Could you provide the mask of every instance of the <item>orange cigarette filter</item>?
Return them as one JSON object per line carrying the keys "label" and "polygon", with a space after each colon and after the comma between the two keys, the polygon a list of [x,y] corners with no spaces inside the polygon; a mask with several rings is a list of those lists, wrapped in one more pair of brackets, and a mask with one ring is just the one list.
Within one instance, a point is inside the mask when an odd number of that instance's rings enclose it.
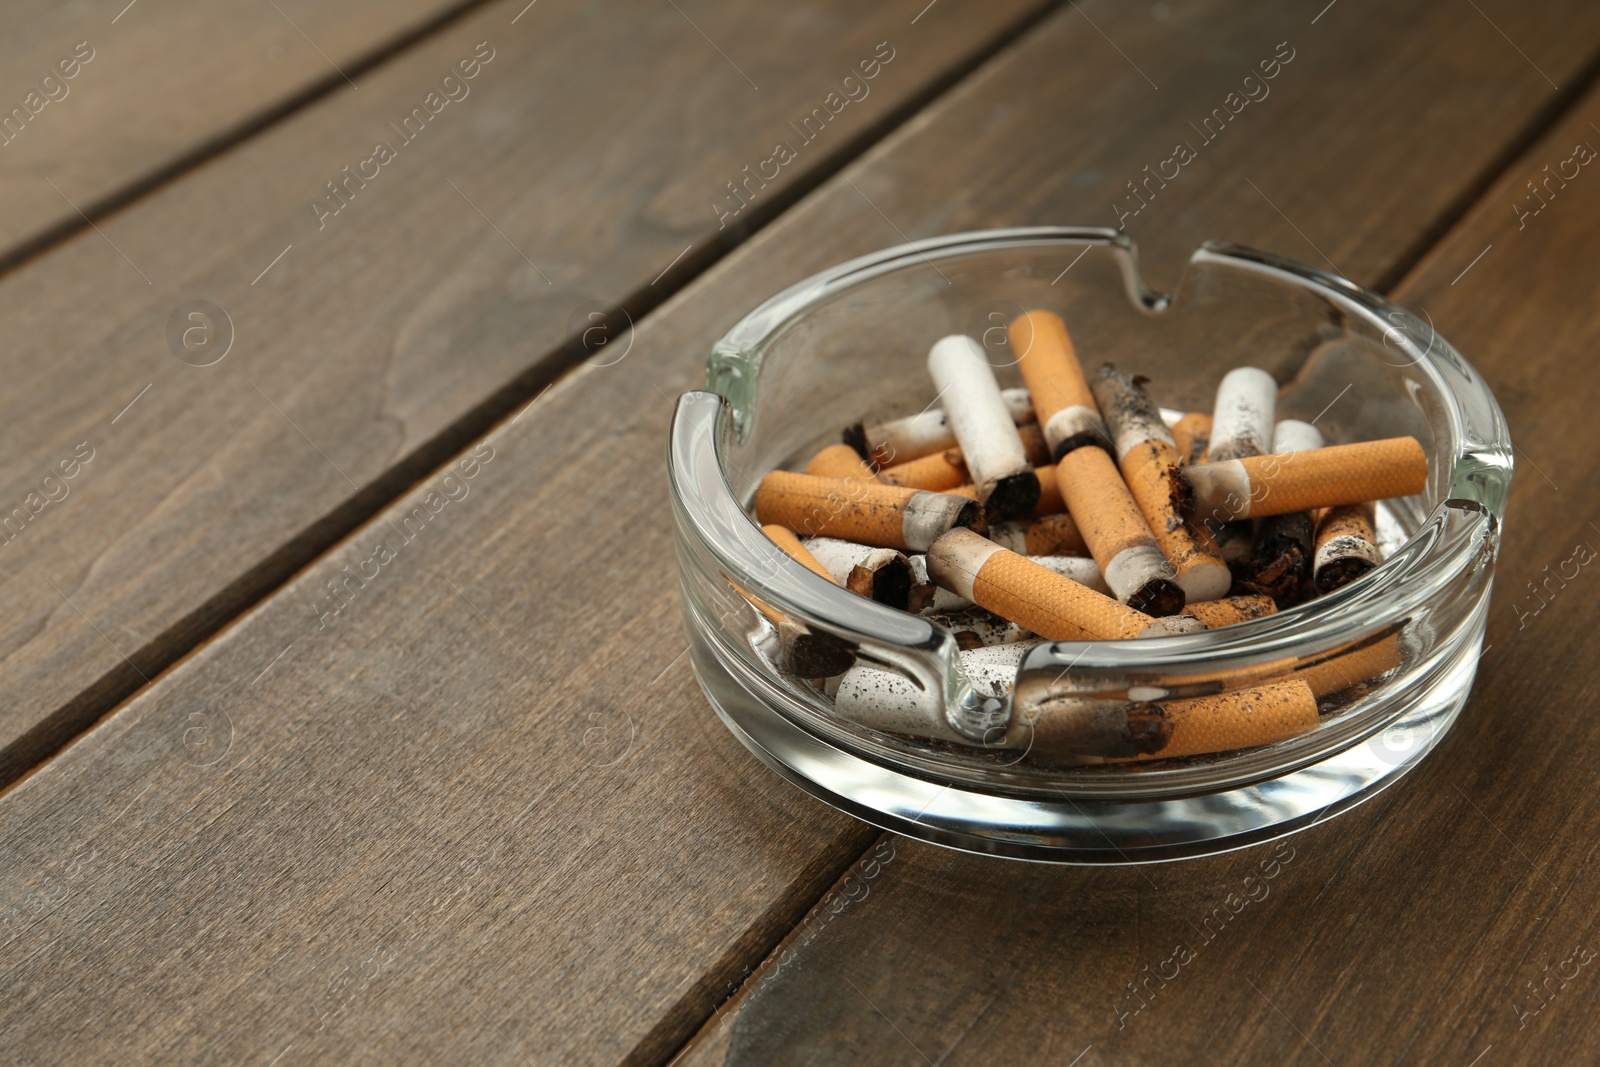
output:
{"label": "orange cigarette filter", "polygon": [[1210,414],[1194,412],[1183,415],[1170,429],[1181,465],[1189,465],[1202,462],[1208,449],[1213,418]]}
{"label": "orange cigarette filter", "polygon": [[807,464],[805,473],[825,477],[869,481],[876,480],[877,476],[872,469],[853,448],[844,444],[833,444],[821,450]]}
{"label": "orange cigarette filter", "polygon": [[924,552],[940,535],[957,526],[970,526],[982,522],[982,506],[963,497],[852,479],[834,479],[779,470],[768,473],[758,486],[755,502],[756,519],[763,525],[774,524],[806,536],[829,536],[862,544]]}
{"label": "orange cigarette filter", "polygon": [[1185,596],[1140,509],[1109,455],[1101,448],[1077,448],[1063,456],[1056,466],[1056,481],[1066,506],[1109,585],[1119,600],[1155,615],[1171,615],[1183,607]]}
{"label": "orange cigarette filter", "polygon": [[1297,679],[1233,690],[1212,696],[1166,702],[1155,705],[1172,728],[1166,744],[1157,751],[1133,758],[1137,760],[1162,759],[1221,752],[1275,743],[1295,737],[1314,728],[1318,721],[1316,697],[1306,681]]}
{"label": "orange cigarette filter", "polygon": [[1277,608],[1272,598],[1264,595],[1252,594],[1222,598],[1214,600],[1188,603],[1185,608],[1185,613],[1194,617],[1209,629],[1213,629],[1276,613]]}
{"label": "orange cigarette filter", "polygon": [[1419,442],[1411,436],[1289,453],[1260,455],[1240,459],[1199,464],[1182,470],[1194,493],[1193,508],[1203,519],[1220,521],[1269,516],[1417,494],[1425,488],[1428,471],[1427,457]]}
{"label": "orange cigarette filter", "polygon": [[929,577],[938,585],[1050,640],[1124,639],[1201,629],[1193,620],[1157,620],[1052,571],[967,530],[954,530],[939,539],[926,555]]}
{"label": "orange cigarette filter", "polygon": [[1008,335],[1013,351],[1018,353],[1018,367],[1030,391],[1036,416],[1052,456],[1057,458],[1084,445],[1107,442],[1105,426],[1064,323],[1059,316],[1047,311],[1033,310],[1022,314],[1009,325]]}
{"label": "orange cigarette filter", "polygon": [[[970,484],[970,476],[960,449],[949,449],[886,468],[878,474],[879,480],[891,485],[934,491],[953,491]],[[970,486],[972,499],[977,499],[976,486]]]}

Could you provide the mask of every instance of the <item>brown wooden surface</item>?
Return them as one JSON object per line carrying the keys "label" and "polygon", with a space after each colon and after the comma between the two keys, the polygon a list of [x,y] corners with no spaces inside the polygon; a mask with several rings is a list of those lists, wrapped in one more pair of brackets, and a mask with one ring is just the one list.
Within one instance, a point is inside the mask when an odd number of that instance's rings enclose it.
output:
{"label": "brown wooden surface", "polygon": [[[1458,726],[1413,774],[1356,811],[1280,843],[1200,861],[1120,870],[1051,869],[977,859],[886,835],[829,895],[835,902],[808,919],[700,1035],[681,1065],[996,1063],[1519,1064],[1593,1062],[1600,1054],[1596,857],[1600,811],[1595,789],[1594,575],[1581,563],[1600,554],[1600,438],[1592,430],[1600,323],[1592,292],[1600,258],[1600,183],[1585,172],[1519,228],[1513,204],[1532,205],[1525,183],[1585,145],[1600,149],[1600,94],[1590,94],[1498,182],[1398,290],[1485,373],[1507,415],[1518,455],[1486,644],[1474,692]],[[1137,998],[1125,987],[1163,969],[1178,976]],[[1217,906],[1240,909],[1224,926],[1200,927]]]}
{"label": "brown wooden surface", "polygon": [[[110,0],[67,4],[14,0],[0,5],[0,116],[20,106],[28,117],[0,149],[0,265],[7,265],[52,235],[84,227],[83,213],[91,217],[230,141],[251,132],[283,110],[332,87],[353,85],[373,61],[470,5],[462,0],[276,0],[272,3]],[[56,65],[86,41],[89,62],[63,83]],[[47,74],[57,79],[40,89]]]}
{"label": "brown wooden surface", "polygon": [[[334,94],[0,280],[0,313],[12,338],[0,358],[7,380],[0,418],[0,516],[21,505],[39,512],[0,551],[0,783],[15,778],[448,456],[576,357],[562,346],[596,314],[626,301],[641,315],[732,240],[737,228],[784,203],[859,139],[915,101],[1038,7],[1038,0],[953,9],[910,26],[901,5],[862,13],[846,2],[758,11],[722,0],[678,7],[492,4],[363,76],[360,90]],[[725,184],[772,155],[772,143],[869,60],[878,74],[725,230],[712,204],[731,201]],[[168,325],[180,305],[200,297],[222,307],[237,339],[220,363],[192,367],[169,351]],[[484,41],[493,59],[406,145],[392,130]],[[336,216],[319,218],[310,205],[381,137],[398,153]],[[95,456],[58,503],[28,504],[43,475],[83,444]]]}
{"label": "brown wooden surface", "polygon": [[[1340,1062],[1397,1061],[1463,1003],[1504,1010],[1479,942],[1516,945],[1514,979],[1565,958],[1581,907],[1565,898],[1585,873],[1595,803],[1563,763],[1586,676],[1555,677],[1538,655],[1585,620],[1572,594],[1538,616],[1541,649],[1485,664],[1508,710],[1481,717],[1486,692],[1419,776],[1353,814],[1299,838],[1271,893],[1200,957],[1181,985],[1131,1024],[1143,1045],[1079,1040],[1078,1012],[1115,1026],[1102,989],[1162,960],[1183,917],[1209,908],[1259,861],[1254,853],[1145,871],[1056,871],[970,859],[897,840],[810,921],[800,917],[875,835],[785,787],[743,752],[704,705],[683,659],[659,457],[672,397],[698,382],[705,345],[755,301],[814,268],[896,240],[980,225],[1102,220],[1121,181],[1164,153],[1134,134],[1180,129],[1196,100],[1219,98],[1281,39],[1308,40],[1256,116],[1133,224],[1159,284],[1198,240],[1218,235],[1307,257],[1301,239],[1368,284],[1399,276],[1560,98],[1486,21],[1434,3],[1392,11],[1344,0],[1309,30],[1310,13],[1219,3],[1163,21],[1089,2],[1065,10],[645,321],[623,363],[578,371],[488,438],[494,457],[339,619],[322,627],[310,605],[322,583],[368,555],[387,522],[440,484],[441,471],[0,799],[6,1055],[78,1062],[210,1060],[662,1062],[794,922],[802,924],[773,980],[753,983],[690,1055],[801,1062],[962,1062],[1081,1062],[1222,1058],[1243,1044],[1255,1062],[1322,1061],[1293,1032],[1350,1034]],[[1590,331],[1579,270],[1594,237],[1592,212],[1540,247],[1535,226],[1560,219],[1560,201],[1465,274],[1479,236],[1452,236],[1408,291],[1491,374],[1517,429],[1553,394],[1556,414],[1523,447],[1569,495],[1550,532],[1590,520],[1594,442],[1579,442],[1568,484],[1543,461],[1581,421],[1582,391],[1562,388]],[[1586,66],[1584,8],[1516,13],[1519,43],[1560,86]],[[1591,1009],[1575,992],[1528,1022],[1531,1030]],[[1546,542],[1515,546],[1515,509],[1502,576]],[[626,472],[618,491],[595,499],[596,472]],[[1517,398],[1504,367],[1546,382]],[[1516,845],[1465,805],[1449,803],[1457,784]],[[1480,210],[1509,217],[1503,187]],[[1446,325],[1439,312],[1452,299],[1467,318]]]}

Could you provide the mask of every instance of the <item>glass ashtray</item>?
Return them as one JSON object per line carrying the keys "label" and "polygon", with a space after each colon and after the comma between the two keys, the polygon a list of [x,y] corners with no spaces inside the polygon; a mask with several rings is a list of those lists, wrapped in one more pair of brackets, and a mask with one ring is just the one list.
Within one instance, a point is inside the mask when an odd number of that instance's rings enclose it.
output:
{"label": "glass ashtray", "polygon": [[[1513,461],[1505,420],[1483,379],[1426,321],[1338,276],[1271,254],[1213,241],[1193,253],[1175,293],[1154,293],[1143,283],[1133,242],[1116,230],[1049,227],[965,233],[903,245],[845,263],[796,284],[753,310],[713,346],[705,389],[681,396],[670,433],[669,464],[683,602],[695,671],[708,699],[731,731],[772,769],[830,805],[893,832],[978,853],[1073,864],[1138,863],[1204,855],[1274,839],[1346,811],[1412,769],[1441,738],[1464,706],[1476,670]],[[935,340],[959,332],[981,343],[1002,387],[1022,384],[1006,345],[1006,323],[1035,307],[1063,316],[1086,368],[1108,361],[1149,380],[1148,392],[1168,412],[1209,412],[1219,378],[1235,366],[1262,367],[1279,382],[1278,417],[1313,421],[1329,445],[1412,435],[1430,461],[1424,492],[1382,502],[1376,515],[1384,562],[1335,592],[1260,618],[1205,632],[1121,641],[1041,641],[1010,666],[968,673],[954,635],[929,620],[845,591],[775,549],[748,511],[762,475],[798,465],[853,424],[920,412],[933,396],[924,363]],[[1318,695],[1316,726],[1287,740],[1208,756],[1059,765],[1041,764],[1013,740],[1018,703],[1056,692],[1099,702],[1177,700],[1274,677],[1382,645],[1382,672]],[[835,713],[827,684],[783,670],[779,647],[796,636],[897,677],[939,711],[943,738],[878,731]]]}

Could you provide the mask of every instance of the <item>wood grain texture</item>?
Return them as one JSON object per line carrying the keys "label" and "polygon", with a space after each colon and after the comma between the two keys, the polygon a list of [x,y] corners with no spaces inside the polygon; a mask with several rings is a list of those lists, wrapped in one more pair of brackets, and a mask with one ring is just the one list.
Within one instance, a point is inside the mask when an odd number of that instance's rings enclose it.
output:
{"label": "wood grain texture", "polygon": [[[1039,0],[1011,0],[916,25],[897,6],[862,14],[842,2],[757,10],[722,1],[636,10],[632,5],[490,5],[363,77],[361,89],[334,94],[0,281],[0,311],[12,338],[0,360],[9,384],[0,409],[0,517],[26,508],[0,536],[0,668],[0,782],[12,780],[400,492],[575,359],[571,341],[619,304],[643,314],[764,211],[805,187],[830,161],[1028,17]],[[747,177],[814,107],[840,110],[769,182]],[[69,486],[41,488],[41,477],[82,447],[91,459]],[[726,220],[739,203],[727,188],[737,178],[753,203]],[[220,362],[196,367],[220,347],[233,340]],[[394,157],[371,165],[380,140]],[[197,298],[214,308],[190,321]]]}
{"label": "wood grain texture", "polygon": [[[852,909],[820,925],[814,916],[698,1037],[682,1066],[850,1062],[971,1064],[1075,1061],[1081,1064],[1570,1063],[1600,1058],[1596,857],[1600,810],[1593,783],[1600,726],[1595,723],[1594,560],[1600,557],[1600,439],[1589,428],[1600,369],[1590,357],[1600,338],[1591,285],[1600,263],[1600,176],[1569,164],[1542,210],[1526,186],[1573,157],[1577,145],[1600,150],[1600,94],[1592,94],[1513,166],[1399,288],[1488,378],[1508,417],[1518,456],[1486,644],[1474,693],[1458,725],[1416,772],[1360,809],[1278,844],[1195,862],[1127,870],[1051,870],[975,859],[887,837],[895,857]],[[829,895],[860,891],[861,872]]]}
{"label": "wood grain texture", "polygon": [[80,210],[91,216],[309,97],[363,75],[370,63],[469,5],[460,0],[401,0],[391,3],[313,0],[131,3],[121,0],[52,4],[30,0],[0,3],[0,119],[0,177],[0,264],[8,264],[54,235],[84,226]]}
{"label": "wood grain texture", "polygon": [[[684,661],[660,453],[673,397],[699,383],[707,344],[756,301],[810,271],[875,246],[964,226],[1097,219],[1113,190],[1155,151],[1130,131],[1183,122],[1191,101],[1219,97],[1308,15],[1221,2],[1164,24],[1087,1],[1060,15],[645,320],[625,361],[581,369],[494,432],[462,499],[442,504],[414,541],[391,531],[419,503],[447,498],[439,473],[0,799],[0,885],[9,902],[0,1039],[41,1059],[261,1058],[345,1061],[661,1062],[872,835],[779,782],[745,755],[703,703]],[[1295,223],[1359,277],[1391,272],[1550,96],[1514,74],[1487,85],[1482,72],[1502,38],[1441,5],[1403,8],[1386,37],[1367,20],[1323,21],[1296,62],[1302,88],[1234,142],[1238,154],[1197,173],[1151,245],[1182,251],[1216,233],[1287,250],[1296,231],[1268,207],[1233,195],[1239,167],[1292,188],[1311,177],[1366,200],[1307,199]],[[889,861],[814,942],[799,939],[782,980],[816,984],[814,999],[784,998],[796,1014],[856,984],[876,1003],[915,988],[919,1012],[986,1063],[991,1023],[1017,998],[1036,1010],[1034,1027],[1000,1034],[1026,1057],[1083,1049],[1062,1019],[1093,982],[1172,951],[1141,926],[1157,921],[1140,872],[1043,872],[899,846]],[[1272,956],[1273,972],[1230,970],[1224,953],[1266,943],[1239,934],[1199,962],[1231,980],[1199,1009],[1222,1042],[1241,1040],[1237,1020],[1298,1054],[1255,1010],[1245,975],[1282,1005],[1295,955]],[[901,932],[916,953],[855,958],[864,971],[830,972],[819,952],[887,900],[892,885],[933,903]],[[321,620],[322,591],[392,538],[406,543],[332,620]],[[1295,890],[1307,916],[1320,914],[1310,852],[1284,865],[1270,898],[1237,921],[1258,922]],[[1337,921],[1375,915],[1371,938],[1408,914],[1416,896],[1365,893]],[[1190,864],[1154,873],[1184,890],[1172,912],[1205,904],[1236,875],[1187,876]],[[1428,833],[1465,833],[1454,809],[1417,832],[1408,857],[1424,891],[1449,879],[1424,861]],[[944,1047],[912,1029],[916,1050],[858,1030],[842,1037],[887,1063]],[[1436,172],[1407,167],[1415,143],[1398,135],[1425,121],[1444,162]],[[1485,914],[1527,874],[1508,866],[1478,871]],[[1390,131],[1329,157],[1347,122],[1366,120]],[[1061,963],[1028,985],[1005,968],[1010,958]],[[1074,902],[1089,934],[1082,944],[1047,909]],[[1161,83],[1160,96],[1082,16],[1087,15]],[[1431,929],[1438,943],[1470,943],[1483,924]],[[988,879],[1005,906],[971,894],[960,876]],[[1563,78],[1582,62],[1578,51],[1542,65]],[[1395,791],[1339,825],[1382,815]],[[1330,919],[1320,928],[1334,944],[1349,932]],[[1122,943],[1117,967],[1100,959],[1110,941]],[[1336,879],[1361,837],[1322,876]],[[827,1009],[850,1026],[855,1005]],[[1406,994],[1433,995],[1420,975]]]}

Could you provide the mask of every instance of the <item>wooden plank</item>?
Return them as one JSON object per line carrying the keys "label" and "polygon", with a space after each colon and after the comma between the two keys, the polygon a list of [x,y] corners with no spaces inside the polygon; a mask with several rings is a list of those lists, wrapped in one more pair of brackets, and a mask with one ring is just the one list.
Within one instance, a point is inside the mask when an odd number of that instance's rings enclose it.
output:
{"label": "wooden plank", "polygon": [[[1258,12],[1220,0],[1165,23],[1089,1],[1067,10],[728,259],[646,321],[622,364],[580,370],[490,436],[464,498],[451,502],[325,627],[313,607],[326,583],[374,555],[392,520],[446,487],[439,473],[0,800],[0,885],[18,910],[8,935],[0,1039],[99,1057],[381,1059],[660,1062],[805,908],[806,893],[857,856],[872,836],[761,771],[708,711],[684,664],[660,453],[672,397],[699,381],[706,345],[755,301],[813,269],[871,247],[960,226],[1101,219],[1113,190],[1160,151],[1129,131],[1178,129],[1194,100],[1221,99],[1250,64],[1305,30],[1305,11]],[[1274,91],[1285,97],[1195,179],[1161,225],[1173,251],[1218,234],[1295,252],[1296,230],[1267,205],[1234,194],[1241,173],[1272,193],[1316,177],[1372,210],[1306,197],[1294,223],[1358,278],[1391,272],[1551,98],[1549,86],[1485,79],[1505,42],[1447,5],[1406,6],[1382,35],[1353,3],[1353,19],[1323,18]],[[1078,876],[978,864],[995,879],[1044,878],[1123,942],[1133,896],[1094,892],[1117,872]],[[1055,930],[979,903],[958,913],[989,953],[950,964],[976,970]],[[1357,148],[1329,157],[1323,149],[1349,121],[1377,122]],[[1023,991],[1042,1010],[1080,991],[1054,978]],[[1428,119],[1435,168],[1413,168],[1411,129]],[[860,915],[913,864],[904,854],[876,876]],[[944,1002],[970,1022],[982,1009],[958,983]],[[958,925],[937,907],[938,925],[918,931],[929,952]],[[1577,49],[1540,64],[1563,80],[1583,62]],[[869,991],[924,978],[884,969]],[[1162,85],[1158,95],[1096,27]],[[1562,42],[1595,17],[1573,7]]]}
{"label": "wooden plank", "polygon": [[1398,291],[1478,365],[1504,405],[1519,453],[1487,637],[1475,692],[1455,730],[1415,773],[1362,808],[1286,841],[1202,861],[1126,870],[1053,870],[983,861],[888,837],[874,850],[895,860],[855,871],[830,897],[867,897],[837,916],[824,908],[798,930],[696,1041],[683,1066],[842,1062],[964,1064],[1010,1062],[1153,1063],[1584,1063],[1600,1056],[1596,862],[1600,807],[1593,785],[1595,649],[1592,560],[1600,556],[1600,508],[1591,489],[1600,470],[1600,438],[1587,430],[1600,371],[1589,355],[1600,342],[1600,314],[1590,297],[1600,249],[1600,178],[1578,164],[1600,149],[1600,93],[1593,93],[1513,166]]}
{"label": "wooden plank", "polygon": [[[761,216],[792,198],[879,128],[1037,14],[1041,0],[1015,0],[911,23],[903,4],[863,15],[842,1],[755,12],[728,0],[653,8],[505,3],[485,8],[363,77],[360,91],[337,93],[0,281],[0,313],[9,328],[0,424],[0,570],[0,784],[15,778],[415,481],[576,358],[569,342],[619,303],[642,315]],[[773,142],[821,107],[811,144],[772,173]],[[64,461],[80,472],[68,485],[40,479]],[[748,208],[728,191],[737,178]]]}
{"label": "wooden plank", "polygon": [[92,218],[329,88],[355,84],[373,62],[451,19],[467,5],[461,0],[404,0],[382,4],[350,0],[278,0],[273,4],[192,0],[143,4],[111,0],[66,5],[17,0],[0,5],[0,71],[0,161],[0,265],[10,265],[54,238],[85,226],[80,210]]}

